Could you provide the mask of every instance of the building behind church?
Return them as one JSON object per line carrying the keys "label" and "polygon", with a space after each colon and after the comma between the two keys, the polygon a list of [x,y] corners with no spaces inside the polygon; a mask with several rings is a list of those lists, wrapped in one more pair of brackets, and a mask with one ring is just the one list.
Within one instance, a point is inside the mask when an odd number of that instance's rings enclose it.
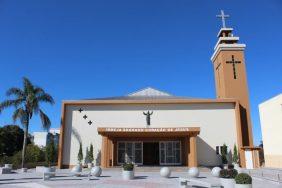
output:
{"label": "building behind church", "polygon": [[96,162],[103,167],[118,166],[129,160],[139,165],[180,165],[192,167],[197,166],[214,166],[222,164],[219,149],[224,144],[228,145],[228,150],[232,150],[235,144],[239,149],[240,157],[240,163],[243,167],[252,168],[257,167],[256,150],[253,146],[252,128],[250,115],[248,89],[244,55],[245,44],[238,43],[239,37],[233,36],[233,29],[222,27],[218,34],[218,39],[211,59],[213,64],[215,76],[217,99],[203,99],[175,96],[168,93],[149,87],[124,96],[83,100],[65,100],[62,104],[62,121],[58,164],[60,168],[67,168],[77,164],[77,156],[80,144],[82,144],[84,154],[88,146],[93,143]]}
{"label": "building behind church", "polygon": [[260,118],[264,151],[265,167],[272,168],[282,168],[282,146],[281,148],[282,139],[282,94],[280,94],[260,104],[259,107]]}

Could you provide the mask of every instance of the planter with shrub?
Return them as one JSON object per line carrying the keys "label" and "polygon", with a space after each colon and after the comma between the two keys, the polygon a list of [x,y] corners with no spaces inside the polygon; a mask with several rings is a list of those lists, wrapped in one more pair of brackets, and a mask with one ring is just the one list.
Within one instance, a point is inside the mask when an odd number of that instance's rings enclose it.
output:
{"label": "planter with shrub", "polygon": [[224,169],[228,169],[228,165],[227,152],[228,149],[226,144],[223,144],[223,146],[221,146],[221,158],[223,166]]}
{"label": "planter with shrub", "polygon": [[238,174],[235,178],[235,183],[236,181],[235,188],[252,188],[252,177],[245,173],[242,173]]}
{"label": "planter with shrub", "polygon": [[238,174],[241,170],[239,164],[239,154],[237,148],[236,144],[235,146],[234,144],[233,153],[232,159],[232,163],[234,166],[234,170],[235,168],[238,172]]}
{"label": "planter with shrub", "polygon": [[134,179],[134,165],[131,163],[126,163],[122,165],[124,166],[123,167],[122,176],[124,180],[130,180]]}
{"label": "planter with shrub", "polygon": [[237,175],[238,174],[237,170],[233,169],[222,169],[220,172],[220,179],[221,185],[225,188],[234,188],[235,184],[235,180],[234,179]]}

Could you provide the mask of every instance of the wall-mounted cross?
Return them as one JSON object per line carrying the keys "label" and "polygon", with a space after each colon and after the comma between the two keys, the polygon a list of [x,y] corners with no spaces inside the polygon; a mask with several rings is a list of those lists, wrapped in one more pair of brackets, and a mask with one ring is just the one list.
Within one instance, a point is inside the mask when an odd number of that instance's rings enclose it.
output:
{"label": "wall-mounted cross", "polygon": [[227,64],[232,64],[233,68],[233,73],[234,79],[237,79],[236,69],[235,64],[239,64],[242,62],[240,61],[235,61],[234,59],[234,55],[232,55],[232,60],[230,61],[226,61]]}

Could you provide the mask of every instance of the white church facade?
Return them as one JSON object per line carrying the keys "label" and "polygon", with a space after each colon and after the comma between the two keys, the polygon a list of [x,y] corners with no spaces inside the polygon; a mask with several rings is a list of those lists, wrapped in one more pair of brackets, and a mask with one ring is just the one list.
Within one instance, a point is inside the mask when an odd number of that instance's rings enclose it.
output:
{"label": "white church facade", "polygon": [[[222,28],[218,35],[218,39],[212,59],[215,75],[217,99],[195,99],[174,96],[162,91],[151,88],[147,88],[122,97],[115,97],[87,100],[63,101],[62,106],[61,132],[58,162],[59,168],[68,168],[77,164],[77,156],[80,143],[82,144],[84,155],[87,147],[92,143],[94,147],[94,159],[103,167],[119,166],[129,159],[137,165],[158,165],[207,166],[221,165],[220,148],[224,143],[228,146],[228,150],[232,150],[235,144],[239,149],[241,166],[251,165],[256,166],[255,155],[252,138],[252,129],[249,110],[249,101],[244,56],[245,45],[238,43],[239,38],[232,35],[233,28]],[[245,155],[249,152],[251,157]]]}

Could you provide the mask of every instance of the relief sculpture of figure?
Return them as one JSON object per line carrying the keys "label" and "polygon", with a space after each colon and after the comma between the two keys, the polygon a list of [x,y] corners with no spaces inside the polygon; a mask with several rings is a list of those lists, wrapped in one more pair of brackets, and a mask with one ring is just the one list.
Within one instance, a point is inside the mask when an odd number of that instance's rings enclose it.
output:
{"label": "relief sculpture of figure", "polygon": [[143,113],[146,117],[147,126],[151,125],[150,124],[151,118],[152,113],[153,115],[153,110],[152,112],[148,111],[145,113],[144,111]]}

